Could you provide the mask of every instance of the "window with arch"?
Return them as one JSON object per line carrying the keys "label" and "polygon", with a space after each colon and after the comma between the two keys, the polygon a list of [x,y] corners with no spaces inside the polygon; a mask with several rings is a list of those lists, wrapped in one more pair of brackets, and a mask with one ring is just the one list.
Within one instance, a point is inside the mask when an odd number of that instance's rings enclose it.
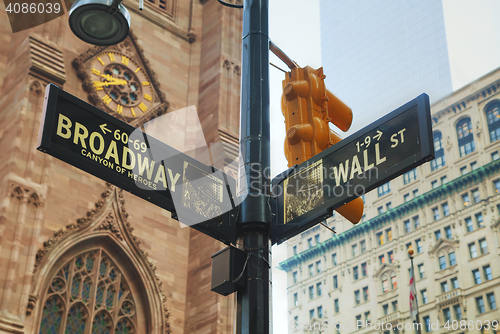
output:
{"label": "window with arch", "polygon": [[500,139],[500,103],[499,101],[495,101],[495,102],[489,105],[486,110],[486,115],[488,124],[488,128],[491,142],[494,142]]}
{"label": "window with arch", "polygon": [[442,133],[439,131],[437,131],[433,133],[433,137],[435,150],[435,159],[430,162],[431,166],[431,171],[433,171],[442,167],[446,165],[443,146],[442,141]]}
{"label": "window with arch", "polygon": [[437,252],[438,270],[443,270],[449,267],[456,265],[457,261],[455,253],[453,247],[447,247],[442,249]]}
{"label": "window with arch", "polygon": [[382,287],[382,293],[386,293],[390,291],[390,290],[394,290],[398,288],[396,274],[394,271],[390,271],[381,275]]}
{"label": "window with arch", "polygon": [[77,255],[67,262],[57,270],[49,284],[44,300],[39,334],[60,334],[65,333],[78,334],[82,333],[103,334],[107,333],[124,334],[136,333],[137,319],[134,299],[127,283],[121,272],[106,253],[102,250],[94,250]]}
{"label": "window with arch", "polygon": [[475,145],[473,137],[472,127],[470,118],[467,117],[462,119],[458,122],[456,127],[457,131],[458,141],[459,147],[460,157],[467,155],[475,151]]}

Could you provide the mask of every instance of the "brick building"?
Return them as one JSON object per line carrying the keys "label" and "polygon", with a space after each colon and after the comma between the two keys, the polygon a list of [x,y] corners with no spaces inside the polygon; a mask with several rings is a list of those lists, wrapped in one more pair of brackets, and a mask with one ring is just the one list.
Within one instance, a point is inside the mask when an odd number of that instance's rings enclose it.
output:
{"label": "brick building", "polygon": [[[131,33],[122,43],[109,47],[94,47],[76,38],[68,27],[68,14],[40,26],[12,34],[4,5],[0,4],[0,212],[0,333],[89,333],[93,331],[116,333],[231,333],[233,324],[233,296],[223,297],[210,291],[211,255],[223,247],[221,243],[190,228],[181,228],[178,222],[170,217],[170,213],[37,150],[36,146],[46,84],[53,83],[68,92],[137,127],[172,111],[193,106],[197,108],[206,141],[213,146],[211,163],[220,168],[237,156],[238,146],[241,42],[241,10],[224,7],[215,0],[149,0],[141,13],[137,1],[125,0],[124,4],[131,14]],[[138,81],[147,81],[151,89],[134,95],[117,95],[107,88],[99,90],[92,83],[98,62],[106,70],[128,73]],[[179,123],[179,127],[186,127],[186,135],[175,138],[180,146],[192,143],[189,126]],[[122,110],[128,105],[128,115]]]}

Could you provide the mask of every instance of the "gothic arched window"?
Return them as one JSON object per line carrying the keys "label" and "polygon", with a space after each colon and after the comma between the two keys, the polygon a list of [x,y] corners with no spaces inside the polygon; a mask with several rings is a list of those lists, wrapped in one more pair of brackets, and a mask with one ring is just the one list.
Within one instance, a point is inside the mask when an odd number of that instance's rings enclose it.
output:
{"label": "gothic arched window", "polygon": [[468,118],[464,118],[458,122],[456,127],[457,131],[460,156],[461,157],[467,155],[475,151],[475,145],[472,130],[471,120],[467,117]]}
{"label": "gothic arched window", "polygon": [[442,135],[440,131],[437,131],[433,133],[433,137],[435,150],[435,159],[431,161],[431,170],[433,171],[437,169],[446,165],[443,146],[442,141]]}
{"label": "gothic arched window", "polygon": [[500,139],[500,102],[496,101],[488,106],[486,110],[487,121],[488,123],[488,128],[490,136],[490,140],[491,142],[495,142],[496,140]]}
{"label": "gothic arched window", "polygon": [[95,250],[80,254],[74,257],[57,270],[48,287],[44,300],[39,334],[60,334],[65,333],[78,334],[82,333],[103,334],[113,333],[117,334],[134,333],[137,326],[137,319],[135,309],[135,302],[126,280],[118,268],[103,250]]}

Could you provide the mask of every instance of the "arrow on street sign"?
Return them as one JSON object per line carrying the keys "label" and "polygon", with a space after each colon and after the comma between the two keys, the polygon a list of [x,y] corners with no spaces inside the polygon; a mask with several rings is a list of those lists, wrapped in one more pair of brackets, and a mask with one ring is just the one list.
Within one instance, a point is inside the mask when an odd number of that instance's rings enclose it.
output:
{"label": "arrow on street sign", "polygon": [[331,216],[333,210],[373,189],[434,158],[434,151],[429,100],[427,94],[423,94],[303,163],[288,170],[273,179],[273,193],[276,197],[275,218],[272,228],[271,236],[273,243],[280,243],[298,234]]}
{"label": "arrow on street sign", "polygon": [[236,181],[218,169],[208,166],[169,146],[149,135],[83,101],[51,84],[46,89],[43,112],[38,141],[38,149],[144,199],[162,208],[172,212],[172,216],[181,222],[227,244],[236,241],[236,230],[230,214],[235,208]]}

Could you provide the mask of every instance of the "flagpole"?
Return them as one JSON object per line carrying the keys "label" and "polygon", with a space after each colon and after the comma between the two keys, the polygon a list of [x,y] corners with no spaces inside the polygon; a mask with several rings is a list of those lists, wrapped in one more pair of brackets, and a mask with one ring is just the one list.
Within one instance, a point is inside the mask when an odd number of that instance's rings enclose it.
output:
{"label": "flagpole", "polygon": [[[417,313],[416,315],[416,319],[414,323],[416,322],[417,324],[416,331],[415,329],[416,334],[421,334],[421,328],[417,325],[420,324],[419,314],[418,305],[418,300],[417,296],[415,296],[416,308]],[[411,261],[411,270],[413,274],[413,278],[415,281],[415,274],[413,262],[413,256],[414,252],[412,248],[410,247],[408,250],[408,254]]]}

